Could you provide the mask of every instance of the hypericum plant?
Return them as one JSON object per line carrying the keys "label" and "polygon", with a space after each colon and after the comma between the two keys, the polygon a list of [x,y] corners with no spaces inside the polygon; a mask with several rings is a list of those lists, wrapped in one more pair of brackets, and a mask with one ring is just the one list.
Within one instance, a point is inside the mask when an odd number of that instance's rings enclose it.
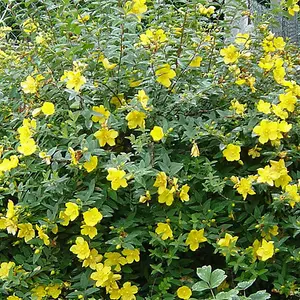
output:
{"label": "hypericum plant", "polygon": [[[300,229],[299,206],[299,97],[299,47],[275,34],[277,15],[297,14],[298,4],[294,1],[285,1],[260,19],[251,14],[244,1],[208,1],[80,0],[5,1],[0,7],[0,298],[11,300],[76,299],[144,299],[148,300],[195,299],[247,299],[279,299],[299,296]],[[246,17],[251,25],[246,30],[237,28],[236,24]],[[195,272],[196,266],[201,277],[200,283]]]}

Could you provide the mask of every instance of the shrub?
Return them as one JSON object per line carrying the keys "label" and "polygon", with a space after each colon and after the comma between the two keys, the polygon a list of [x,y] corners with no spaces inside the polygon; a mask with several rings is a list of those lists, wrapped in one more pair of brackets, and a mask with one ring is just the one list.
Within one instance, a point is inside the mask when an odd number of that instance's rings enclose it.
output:
{"label": "shrub", "polygon": [[[0,273],[1,293],[5,299],[183,299],[209,299],[236,299],[242,290],[241,299],[268,299],[270,293],[275,300],[299,294],[300,229],[299,206],[299,125],[298,100],[300,96],[299,75],[299,48],[271,32],[273,14],[257,21],[242,3],[228,1],[222,4],[193,1],[186,2],[133,0],[129,1],[46,1],[7,1],[0,29],[0,91],[1,127],[0,168],[1,238]],[[233,36],[233,25],[240,16],[249,16],[256,28],[252,33],[241,32]],[[199,274],[208,270],[220,276],[216,282],[204,281],[198,283],[196,268]],[[278,8],[285,14],[297,12],[297,3],[289,1]],[[3,23],[6,19],[15,31]],[[198,288],[204,285],[209,284],[209,289]]]}

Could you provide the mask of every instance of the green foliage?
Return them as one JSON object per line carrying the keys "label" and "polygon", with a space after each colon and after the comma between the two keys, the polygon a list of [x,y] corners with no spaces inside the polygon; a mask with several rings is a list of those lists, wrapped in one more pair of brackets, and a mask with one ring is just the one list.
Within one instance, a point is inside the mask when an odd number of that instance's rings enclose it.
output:
{"label": "green foliage", "polygon": [[[265,300],[270,298],[270,294],[269,294],[264,291],[259,291],[254,294],[249,295],[249,297],[245,297],[245,290],[252,286],[255,281],[255,279],[248,281],[239,282],[235,288],[230,290],[226,292],[220,292],[215,295],[214,292],[214,288],[218,288],[227,277],[222,269],[217,269],[212,272],[211,266],[204,266],[197,269],[197,275],[202,281],[197,282],[193,285],[192,289],[198,292],[202,292],[206,290],[210,290],[212,294],[213,299],[224,300],[230,300],[237,299],[235,300],[244,299],[263,299]],[[239,292],[244,292],[244,296],[239,296]]]}

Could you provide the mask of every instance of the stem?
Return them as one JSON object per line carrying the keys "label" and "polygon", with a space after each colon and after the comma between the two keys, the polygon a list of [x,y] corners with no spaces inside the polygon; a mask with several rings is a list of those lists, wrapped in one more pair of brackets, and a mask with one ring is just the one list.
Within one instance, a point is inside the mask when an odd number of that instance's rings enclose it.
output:
{"label": "stem", "polygon": [[[124,49],[123,50],[124,36],[124,30],[125,16],[121,14],[120,17],[122,18],[122,22],[120,26],[121,31],[120,36],[120,53],[118,65],[117,76],[117,94],[119,93],[120,79],[119,72],[120,74],[121,65]],[[121,8],[122,8],[122,1],[120,0],[118,0],[118,7]]]}
{"label": "stem", "polygon": [[10,4],[7,4],[7,5],[4,12],[3,13],[1,17],[0,21],[1,23],[4,19],[6,14],[7,13],[10,6]]}
{"label": "stem", "polygon": [[178,67],[180,55],[181,55],[183,42],[184,32],[186,24],[187,18],[187,9],[184,16],[181,35],[180,42],[177,52],[176,64],[176,68]]}

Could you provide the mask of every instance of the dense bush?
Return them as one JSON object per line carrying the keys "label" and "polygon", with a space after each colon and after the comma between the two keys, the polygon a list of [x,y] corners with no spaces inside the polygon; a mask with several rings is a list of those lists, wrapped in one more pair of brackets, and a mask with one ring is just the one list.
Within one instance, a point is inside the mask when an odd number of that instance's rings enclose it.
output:
{"label": "dense bush", "polygon": [[[22,1],[4,1],[0,31],[0,203],[1,207],[0,224],[0,269],[1,299],[193,299],[279,299],[299,296],[300,228],[299,205],[299,125],[298,100],[300,96],[299,75],[299,48],[271,32],[273,14],[262,20],[256,20],[242,3],[226,1],[226,4],[201,1],[115,1],[26,0]],[[233,25],[242,16],[249,16],[256,28],[250,33],[242,32],[233,37]],[[289,1],[277,9],[287,15],[297,13],[297,1]]]}

